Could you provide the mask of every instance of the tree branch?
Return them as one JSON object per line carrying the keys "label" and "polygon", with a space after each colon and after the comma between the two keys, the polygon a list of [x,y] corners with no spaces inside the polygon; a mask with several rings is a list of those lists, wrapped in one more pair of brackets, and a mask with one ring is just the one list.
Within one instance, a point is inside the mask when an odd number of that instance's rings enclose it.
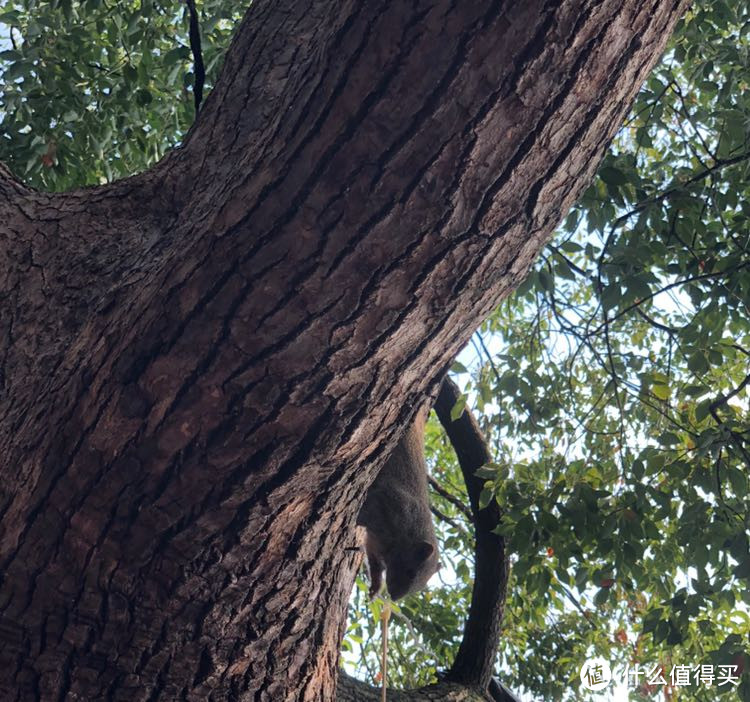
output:
{"label": "tree branch", "polygon": [[449,502],[461,512],[465,517],[471,521],[473,521],[473,516],[471,511],[464,503],[464,502],[456,497],[443,487],[436,479],[429,475],[428,479],[430,487],[444,499]]}
{"label": "tree branch", "polygon": [[514,694],[504,685],[495,678],[492,678],[489,685],[489,694],[493,702],[520,702],[520,699]]}
{"label": "tree branch", "polygon": [[[387,689],[387,702],[487,702],[487,696],[480,691],[455,683],[441,682],[416,690],[402,690]],[[341,671],[339,677],[337,692],[337,702],[381,702],[381,690],[355,679]],[[503,702],[512,702],[512,698],[496,698]]]}
{"label": "tree branch", "polygon": [[509,564],[504,539],[492,531],[500,521],[500,511],[496,502],[492,501],[482,510],[479,506],[479,498],[485,482],[475,474],[480,467],[491,461],[491,454],[475,419],[467,408],[457,420],[451,420],[451,410],[462,395],[454,382],[446,376],[439,392],[435,409],[456,452],[468,492],[475,529],[475,557],[476,571],[471,603],[462,641],[455,659],[446,679],[487,690],[493,673],[506,594]]}
{"label": "tree branch", "polygon": [[189,19],[189,36],[190,46],[193,57],[193,68],[194,80],[193,87],[195,110],[196,115],[198,114],[202,100],[205,80],[205,68],[202,53],[199,17],[195,4],[195,0],[185,0],[188,9]]}

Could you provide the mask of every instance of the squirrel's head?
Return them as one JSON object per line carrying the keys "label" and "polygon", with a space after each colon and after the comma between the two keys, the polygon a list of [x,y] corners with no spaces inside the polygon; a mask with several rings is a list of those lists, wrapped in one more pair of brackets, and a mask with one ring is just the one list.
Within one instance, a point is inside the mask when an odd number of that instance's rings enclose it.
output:
{"label": "squirrel's head", "polygon": [[388,593],[394,601],[423,588],[431,576],[439,569],[438,552],[435,545],[427,541],[419,541],[399,550],[397,554],[390,554],[386,562],[386,580]]}

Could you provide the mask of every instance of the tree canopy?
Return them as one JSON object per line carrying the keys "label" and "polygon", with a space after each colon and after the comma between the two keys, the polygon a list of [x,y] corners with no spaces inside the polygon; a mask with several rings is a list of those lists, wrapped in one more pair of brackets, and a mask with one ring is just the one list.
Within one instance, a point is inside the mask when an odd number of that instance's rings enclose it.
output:
{"label": "tree canopy", "polygon": [[[750,347],[750,203],[750,8],[746,3],[700,0],[680,23],[663,59],[638,96],[593,183],[570,213],[523,286],[489,316],[453,369],[494,450],[495,460],[482,469],[486,501],[496,500],[503,514],[497,530],[506,537],[513,564],[501,641],[500,668],[508,684],[545,700],[586,698],[577,674],[582,661],[596,653],[618,666],[660,664],[668,676],[673,665],[737,665],[742,685],[676,687],[640,685],[634,699],[750,699],[750,502],[748,498]],[[57,190],[110,181],[143,170],[180,141],[195,117],[187,9],[177,2],[7,1],[0,14],[4,50],[0,55],[0,159],[33,186]],[[447,441],[436,423],[428,431],[428,454],[438,488],[433,495],[448,574],[446,582],[404,602],[393,628],[392,679],[404,686],[428,683],[454,655],[472,587],[471,545],[473,536],[459,472]],[[237,16],[235,7],[211,0],[198,3],[208,86],[215,77]],[[372,662],[377,641],[363,587],[355,592],[345,658],[360,672],[376,677]]]}

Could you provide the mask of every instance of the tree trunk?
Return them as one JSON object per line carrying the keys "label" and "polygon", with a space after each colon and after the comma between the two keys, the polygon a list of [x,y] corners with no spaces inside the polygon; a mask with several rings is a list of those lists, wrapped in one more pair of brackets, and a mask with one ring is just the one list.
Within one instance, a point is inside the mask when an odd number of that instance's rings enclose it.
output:
{"label": "tree trunk", "polygon": [[332,700],[337,675],[337,654],[356,563],[354,522],[367,486],[395,437],[486,313],[521,280],[556,223],[584,186],[685,4],[684,0],[566,0],[558,2],[356,2],[352,0],[256,0],[240,26],[219,81],[183,145],[149,172],[111,185],[63,194],[34,193],[0,170],[0,467],[3,477],[0,496],[0,689],[2,700]]}

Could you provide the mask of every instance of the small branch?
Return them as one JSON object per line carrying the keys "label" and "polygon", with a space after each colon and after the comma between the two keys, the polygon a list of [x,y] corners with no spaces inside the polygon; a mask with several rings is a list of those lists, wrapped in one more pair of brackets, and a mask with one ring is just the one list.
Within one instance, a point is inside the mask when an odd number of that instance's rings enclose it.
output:
{"label": "small branch", "polygon": [[437,508],[431,505],[430,509],[433,515],[439,520],[450,525],[455,529],[460,531],[461,529],[459,524],[455,520],[444,513]]}
{"label": "small branch", "polygon": [[723,495],[723,490],[720,472],[721,461],[722,459],[723,448],[720,448],[715,465],[715,473],[717,488],[717,495],[723,506],[728,510],[741,519],[743,519],[743,515],[742,515],[727,503]]}
{"label": "small branch", "polygon": [[710,412],[713,418],[719,427],[725,428],[728,432],[733,444],[742,456],[742,458],[746,466],[750,467],[750,455],[744,445],[744,438],[737,432],[728,428],[726,424],[719,415],[716,408],[710,405]]}
{"label": "small branch", "polygon": [[[620,310],[615,314],[607,319],[607,323],[614,322],[644,303],[660,294],[670,290],[687,284],[693,282],[715,278],[739,271],[750,266],[749,262],[743,262],[720,271],[698,275],[673,282],[663,286],[658,290],[647,295],[635,302]],[[599,334],[604,328],[606,324],[602,323],[593,330],[587,331],[585,335],[587,337],[593,336]]]}
{"label": "small branch", "polygon": [[580,276],[586,278],[590,278],[590,274],[588,272],[577,265],[563,253],[560,249],[553,245],[549,243],[548,247],[551,251],[562,259],[566,264],[572,270]]}
{"label": "small branch", "polygon": [[473,516],[469,508],[459,499],[446,490],[440,483],[431,476],[428,476],[429,486],[444,499],[449,502],[461,512],[469,521],[473,523]]}
{"label": "small branch", "polygon": [[750,468],[750,455],[745,447],[745,442],[742,436],[734,430],[728,427],[718,414],[718,408],[726,404],[728,400],[740,393],[746,387],[750,384],[750,374],[744,378],[744,379],[733,391],[719,397],[708,406],[711,414],[718,426],[723,427],[728,431],[733,443],[743,458],[746,465]]}
{"label": "small branch", "polygon": [[205,80],[205,69],[202,54],[199,19],[194,0],[185,0],[189,15],[189,38],[191,50],[193,56],[194,78],[193,90],[196,116],[198,114],[202,100]]}
{"label": "small branch", "polygon": [[575,596],[573,594],[562,582],[558,582],[559,587],[566,596],[571,602],[581,613],[585,622],[587,623],[590,628],[594,629],[596,628],[588,619],[588,615],[586,611]]}
{"label": "small branch", "polygon": [[660,322],[646,314],[641,308],[636,308],[636,313],[650,325],[670,335],[670,341],[673,336],[678,330],[674,328]]}
{"label": "small branch", "polygon": [[473,336],[478,338],[480,347],[484,353],[491,368],[496,380],[499,384],[501,381],[501,377],[497,368],[495,364],[492,356],[485,344],[484,339],[481,333],[478,330]]}
{"label": "small branch", "polygon": [[742,391],[746,387],[750,384],[750,375],[747,375],[739,385],[733,390],[727,394],[721,396],[711,403],[710,408],[714,410],[723,405]]}
{"label": "small branch", "polygon": [[712,165],[697,173],[678,185],[669,187],[661,192],[643,200],[630,210],[617,218],[612,225],[613,229],[618,227],[634,215],[639,213],[651,205],[655,204],[689,186],[697,183],[707,178],[715,172],[723,168],[738,164],[744,161],[750,160],[750,152],[744,152],[735,156],[724,159],[717,159]]}

